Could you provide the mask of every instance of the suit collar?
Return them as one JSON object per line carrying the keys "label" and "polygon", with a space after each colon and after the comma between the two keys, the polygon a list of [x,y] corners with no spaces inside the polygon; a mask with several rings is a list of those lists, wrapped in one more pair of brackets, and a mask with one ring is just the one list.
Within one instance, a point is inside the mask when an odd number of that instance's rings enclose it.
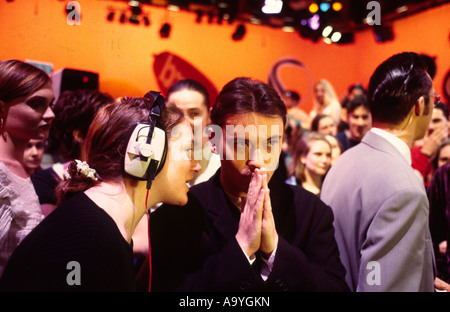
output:
{"label": "suit collar", "polygon": [[411,160],[411,155],[409,146],[402,140],[396,136],[382,129],[373,127],[370,131],[380,136],[386,140],[395,147],[411,166],[412,161]]}
{"label": "suit collar", "polygon": [[402,141],[396,137],[389,133],[381,129],[376,129],[375,132],[373,128],[368,131],[364,137],[363,136],[362,142],[374,148],[388,153],[397,157],[400,157],[406,161],[411,166],[411,159],[410,150],[408,146]]}

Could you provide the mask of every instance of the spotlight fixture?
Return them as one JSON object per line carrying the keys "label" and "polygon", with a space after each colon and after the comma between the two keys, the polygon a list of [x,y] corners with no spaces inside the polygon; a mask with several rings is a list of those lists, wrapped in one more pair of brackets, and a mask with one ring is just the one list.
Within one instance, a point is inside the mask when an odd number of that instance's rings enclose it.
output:
{"label": "spotlight fixture", "polygon": [[332,9],[337,12],[342,10],[343,7],[341,2],[334,2],[332,5]]}
{"label": "spotlight fixture", "polygon": [[238,25],[235,31],[232,35],[232,39],[235,41],[237,41],[242,40],[246,33],[246,29],[244,25],[243,24],[239,24],[241,25]]}
{"label": "spotlight fixture", "polygon": [[262,10],[263,13],[268,14],[279,14],[282,10],[283,5],[283,1],[281,0],[265,0],[264,5],[261,10]]}
{"label": "spotlight fixture", "polygon": [[144,24],[145,26],[149,26],[150,24],[150,20],[148,16],[143,16]]}
{"label": "spotlight fixture", "polygon": [[112,12],[109,12],[107,16],[107,20],[111,22],[112,20],[113,22],[114,17],[114,13],[115,15],[114,11],[110,11]]}
{"label": "spotlight fixture", "polygon": [[169,23],[164,23],[161,28],[160,31],[160,37],[163,38],[168,38],[170,36],[171,26]]}
{"label": "spotlight fixture", "polygon": [[125,13],[122,13],[119,20],[121,24],[122,23],[125,23],[126,19],[126,17]]}
{"label": "spotlight fixture", "polygon": [[309,7],[309,12],[315,14],[313,13],[317,13],[319,9],[319,7],[316,3],[312,3]]}
{"label": "spotlight fixture", "polygon": [[200,10],[196,11],[197,16],[196,19],[196,23],[201,23],[201,20],[203,16],[204,12]]}

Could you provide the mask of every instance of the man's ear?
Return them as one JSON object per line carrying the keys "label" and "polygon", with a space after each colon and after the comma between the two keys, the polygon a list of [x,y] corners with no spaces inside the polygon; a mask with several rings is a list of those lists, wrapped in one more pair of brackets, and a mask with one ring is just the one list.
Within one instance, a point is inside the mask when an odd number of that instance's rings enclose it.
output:
{"label": "man's ear", "polygon": [[212,153],[217,153],[217,150],[216,145],[213,139],[214,139],[215,135],[213,128],[209,126],[206,127],[206,132],[208,136],[208,142],[210,149]]}
{"label": "man's ear", "polygon": [[415,112],[416,116],[420,116],[423,115],[427,116],[430,112],[430,107],[429,103],[427,103],[423,95],[416,101],[415,106]]}
{"label": "man's ear", "polygon": [[209,139],[208,142],[209,145],[212,153],[218,154],[221,155],[222,151],[222,143],[223,145],[222,138],[222,128],[216,125],[211,124],[207,126],[206,131],[207,134]]}

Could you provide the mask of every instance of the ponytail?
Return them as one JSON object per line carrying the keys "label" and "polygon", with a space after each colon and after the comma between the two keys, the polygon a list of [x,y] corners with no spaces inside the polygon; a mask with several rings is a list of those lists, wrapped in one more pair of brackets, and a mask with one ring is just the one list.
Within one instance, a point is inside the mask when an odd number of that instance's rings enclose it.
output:
{"label": "ponytail", "polygon": [[86,162],[82,162],[78,160],[75,160],[70,162],[68,167],[64,175],[64,180],[59,183],[55,190],[57,201],[57,205],[59,205],[63,202],[79,192],[82,192],[101,183],[100,179],[95,170],[89,167]]}

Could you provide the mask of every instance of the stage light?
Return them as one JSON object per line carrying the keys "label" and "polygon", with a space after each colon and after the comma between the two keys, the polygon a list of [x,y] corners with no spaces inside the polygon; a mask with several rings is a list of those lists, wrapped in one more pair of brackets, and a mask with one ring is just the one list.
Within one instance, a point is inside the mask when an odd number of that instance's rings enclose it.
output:
{"label": "stage light", "polygon": [[114,17],[114,13],[115,15],[114,11],[112,11],[108,13],[107,18],[108,21],[113,21]]}
{"label": "stage light", "polygon": [[312,3],[309,7],[309,9],[310,13],[314,13],[313,14],[317,12],[318,12],[319,8],[319,7],[316,3]]}
{"label": "stage light", "polygon": [[242,40],[245,35],[246,31],[245,25],[241,24],[239,25],[238,25],[235,31],[232,35],[232,39],[235,41],[237,41]]}
{"label": "stage light", "polygon": [[335,11],[339,11],[342,10],[342,3],[338,2],[334,2],[332,5],[332,9]]}
{"label": "stage light", "polygon": [[323,37],[327,37],[332,33],[333,29],[333,27],[329,25],[327,26],[323,29],[322,34]]}
{"label": "stage light", "polygon": [[309,27],[313,30],[318,30],[320,27],[320,16],[318,14],[314,14],[309,20],[308,18],[308,23]]}
{"label": "stage light", "polygon": [[331,37],[331,41],[335,43],[339,41],[341,39],[342,35],[340,32],[337,31],[333,33]]}
{"label": "stage light", "polygon": [[320,6],[320,10],[323,12],[327,12],[330,8],[331,7],[329,3],[321,3]]}
{"label": "stage light", "polygon": [[197,15],[196,19],[196,23],[201,23],[201,20],[203,16],[204,12],[199,10],[197,12],[196,10],[196,15]]}
{"label": "stage light", "polygon": [[283,1],[281,0],[265,0],[264,6],[262,8],[262,12],[266,14],[278,14],[281,12],[283,4]]}
{"label": "stage light", "polygon": [[160,37],[163,38],[168,38],[170,36],[171,26],[169,23],[164,23],[161,28],[160,31]]}
{"label": "stage light", "polygon": [[150,25],[150,21],[148,17],[146,16],[143,17],[143,18],[145,26],[149,26]]}
{"label": "stage light", "polygon": [[119,20],[121,24],[122,23],[125,23],[126,19],[126,17],[125,13],[122,13]]}

